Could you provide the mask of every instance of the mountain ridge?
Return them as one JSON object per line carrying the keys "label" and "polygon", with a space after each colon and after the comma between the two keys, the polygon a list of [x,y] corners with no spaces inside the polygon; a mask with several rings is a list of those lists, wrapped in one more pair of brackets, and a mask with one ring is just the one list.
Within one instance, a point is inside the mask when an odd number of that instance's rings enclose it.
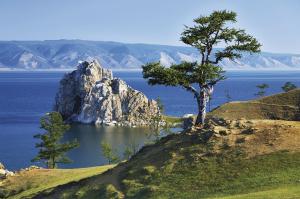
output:
{"label": "mountain ridge", "polygon": [[[97,58],[104,67],[115,69],[140,69],[142,65],[149,62],[158,61],[167,66],[169,66],[174,63],[178,63],[182,61],[195,61],[199,60],[200,56],[197,50],[193,48],[184,46],[175,46],[155,44],[131,43],[126,43],[110,41],[69,40],[46,40],[42,41],[0,41],[0,70],[9,69],[30,70],[53,69],[71,69],[81,61],[90,61]],[[240,59],[233,62],[229,60],[223,60],[220,64],[225,70],[250,70],[254,69],[273,70],[296,70],[300,69],[300,54],[277,53],[263,52],[259,54],[246,54]]]}

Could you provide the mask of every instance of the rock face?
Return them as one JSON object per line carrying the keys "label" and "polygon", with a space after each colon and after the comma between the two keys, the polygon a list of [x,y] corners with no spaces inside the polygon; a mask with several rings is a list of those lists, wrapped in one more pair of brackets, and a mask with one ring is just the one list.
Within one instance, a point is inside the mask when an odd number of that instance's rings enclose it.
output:
{"label": "rock face", "polygon": [[55,111],[60,112],[65,120],[76,122],[102,124],[112,125],[113,124],[131,126],[140,126],[149,125],[153,117],[160,113],[156,101],[150,100],[142,93],[130,87],[122,80],[118,78],[113,78],[112,71],[102,68],[98,62],[95,60],[91,62],[84,62],[78,65],[77,70],[70,73],[66,74],[60,82],[60,87],[56,96]]}

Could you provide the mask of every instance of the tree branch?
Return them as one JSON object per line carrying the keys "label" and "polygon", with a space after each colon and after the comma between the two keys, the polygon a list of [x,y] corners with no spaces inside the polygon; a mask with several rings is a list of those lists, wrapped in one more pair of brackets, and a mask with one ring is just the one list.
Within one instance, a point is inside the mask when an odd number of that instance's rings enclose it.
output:
{"label": "tree branch", "polygon": [[197,91],[193,86],[189,85],[187,86],[183,86],[186,90],[192,92],[193,93],[195,98],[198,98],[199,96],[199,92],[197,92]]}

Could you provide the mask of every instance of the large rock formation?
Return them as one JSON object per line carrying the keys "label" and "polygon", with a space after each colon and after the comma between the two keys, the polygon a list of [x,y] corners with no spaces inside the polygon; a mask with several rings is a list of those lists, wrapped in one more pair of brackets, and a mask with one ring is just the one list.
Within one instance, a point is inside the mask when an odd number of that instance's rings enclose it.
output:
{"label": "large rock formation", "polygon": [[112,124],[132,126],[138,126],[149,125],[153,117],[160,113],[156,101],[150,100],[142,93],[130,87],[122,80],[118,78],[113,78],[112,71],[102,68],[96,60],[91,62],[84,62],[80,64],[76,70],[70,73],[66,74],[60,83],[60,87],[56,97],[55,110],[61,113],[65,120],[85,123],[106,124]]}

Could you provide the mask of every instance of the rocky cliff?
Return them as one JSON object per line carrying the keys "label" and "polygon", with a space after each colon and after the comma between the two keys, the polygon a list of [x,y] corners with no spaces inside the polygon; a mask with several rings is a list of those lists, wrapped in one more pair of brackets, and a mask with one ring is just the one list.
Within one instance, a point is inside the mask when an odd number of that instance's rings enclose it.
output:
{"label": "rocky cliff", "polygon": [[67,74],[64,77],[60,82],[60,87],[56,97],[55,110],[61,113],[65,120],[85,123],[89,123],[113,125],[140,126],[149,125],[153,117],[159,113],[156,101],[148,99],[143,93],[133,89],[122,80],[118,78],[114,78],[111,70],[102,68],[96,60],[91,62],[84,62],[78,65],[77,70]]}

